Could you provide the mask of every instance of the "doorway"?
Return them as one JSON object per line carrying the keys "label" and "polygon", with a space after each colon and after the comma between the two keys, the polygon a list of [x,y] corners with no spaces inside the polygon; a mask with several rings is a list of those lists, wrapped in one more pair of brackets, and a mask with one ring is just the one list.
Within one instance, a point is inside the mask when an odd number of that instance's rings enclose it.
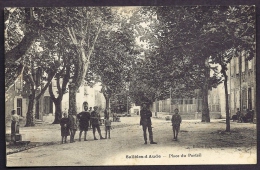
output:
{"label": "doorway", "polygon": [[252,110],[252,92],[251,88],[248,88],[248,109],[251,110]]}
{"label": "doorway", "polygon": [[44,96],[44,113],[47,114],[53,114],[53,102],[50,97],[51,96]]}

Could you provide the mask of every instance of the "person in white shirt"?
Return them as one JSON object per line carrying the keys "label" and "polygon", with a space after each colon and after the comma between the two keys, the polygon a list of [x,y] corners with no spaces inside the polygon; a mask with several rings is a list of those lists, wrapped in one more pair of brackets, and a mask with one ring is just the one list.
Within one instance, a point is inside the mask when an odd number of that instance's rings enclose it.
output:
{"label": "person in white shirt", "polygon": [[12,113],[11,120],[11,134],[14,134],[19,133],[19,115],[17,115],[16,110],[12,110],[11,113]]}

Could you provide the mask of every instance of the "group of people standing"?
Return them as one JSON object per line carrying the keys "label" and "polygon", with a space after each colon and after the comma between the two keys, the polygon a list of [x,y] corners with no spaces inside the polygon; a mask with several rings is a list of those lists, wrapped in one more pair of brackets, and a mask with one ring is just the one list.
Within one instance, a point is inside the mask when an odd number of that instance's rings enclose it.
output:
{"label": "group of people standing", "polygon": [[[104,114],[105,122],[104,120],[105,126],[106,136],[104,137],[102,136],[100,126],[101,119],[100,115],[97,110],[99,108],[96,106],[94,107],[94,111],[90,112],[87,105],[84,106],[84,111],[83,111],[76,115],[69,113],[68,118],[66,113],[64,113],[64,117],[62,118],[60,123],[61,127],[61,133],[62,139],[61,143],[67,143],[67,136],[70,136],[70,143],[71,143],[75,142],[74,138],[78,127],[79,127],[79,141],[81,141],[82,136],[82,132],[84,132],[84,141],[87,141],[87,132],[90,126],[91,125],[93,129],[93,134],[94,140],[98,140],[96,137],[96,131],[97,129],[100,139],[107,139],[107,137],[110,139],[111,120],[109,120],[109,114],[108,110],[105,110]],[[148,109],[146,104],[143,104],[140,113],[140,124],[142,127],[143,131],[143,135],[145,143],[143,144],[147,144],[147,130],[148,128],[149,138],[150,144],[158,144],[153,139],[152,125],[151,118],[152,116],[152,112]],[[178,113],[178,109],[175,109],[175,113],[172,117],[173,135],[174,136],[173,140],[177,140],[178,133],[180,128],[180,124],[182,120],[180,115]]]}
{"label": "group of people standing", "polygon": [[111,121],[109,120],[108,111],[106,116],[105,114],[105,122],[104,120],[105,125],[106,137],[104,138],[101,133],[100,125],[101,119],[100,115],[97,110],[98,110],[98,106],[95,106],[93,111],[92,112],[88,110],[88,106],[86,104],[84,107],[84,111],[83,111],[76,115],[71,114],[70,112],[67,118],[67,113],[64,113],[64,117],[62,118],[60,123],[61,127],[61,133],[62,139],[61,143],[67,143],[67,136],[70,136],[70,143],[71,143],[75,142],[74,138],[78,127],[79,129],[79,141],[81,141],[82,136],[82,132],[84,132],[84,141],[87,141],[87,132],[90,126],[92,126],[93,132],[94,140],[98,140],[96,137],[96,131],[97,129],[100,139],[107,139],[107,134],[109,139],[110,139],[110,137]]}
{"label": "group of people standing", "polygon": [[241,112],[239,108],[237,108],[236,117],[235,119],[233,114],[232,120],[233,118],[233,122],[236,118],[237,120],[238,123],[249,122],[253,122],[254,115],[254,111],[252,110],[246,109],[245,113]]}

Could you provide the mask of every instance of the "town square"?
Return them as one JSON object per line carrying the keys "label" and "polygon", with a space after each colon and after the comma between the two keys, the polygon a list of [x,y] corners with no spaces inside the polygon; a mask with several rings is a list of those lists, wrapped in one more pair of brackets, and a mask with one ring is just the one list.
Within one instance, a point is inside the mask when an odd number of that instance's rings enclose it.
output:
{"label": "town square", "polygon": [[193,6],[86,6],[64,7],[8,7],[4,8],[5,64],[5,123],[6,167],[65,166],[155,165],[201,165],[224,164],[257,164],[257,114],[256,75],[256,10],[254,5],[226,6]]}

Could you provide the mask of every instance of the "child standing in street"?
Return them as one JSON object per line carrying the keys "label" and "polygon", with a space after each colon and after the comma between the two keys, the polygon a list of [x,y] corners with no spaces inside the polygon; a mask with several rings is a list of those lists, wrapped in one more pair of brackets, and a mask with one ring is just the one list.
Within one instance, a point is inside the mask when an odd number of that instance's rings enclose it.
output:
{"label": "child standing in street", "polygon": [[111,122],[111,120],[109,120],[109,117],[106,117],[105,124],[105,129],[106,133],[105,137],[107,140],[107,135],[108,133],[108,138],[111,139],[110,136]]}
{"label": "child standing in street", "polygon": [[173,111],[176,113],[172,116],[171,122],[172,120],[173,132],[174,136],[173,140],[177,141],[178,131],[179,133],[180,128],[180,124],[182,121],[182,119],[180,115],[178,114],[179,110],[177,108]]}
{"label": "child standing in street", "polygon": [[61,135],[62,139],[61,144],[63,144],[63,140],[66,144],[67,142],[67,136],[68,136],[70,135],[69,130],[69,125],[68,127],[69,120],[67,116],[67,113],[63,113],[63,117],[64,116],[60,121],[61,131]]}

